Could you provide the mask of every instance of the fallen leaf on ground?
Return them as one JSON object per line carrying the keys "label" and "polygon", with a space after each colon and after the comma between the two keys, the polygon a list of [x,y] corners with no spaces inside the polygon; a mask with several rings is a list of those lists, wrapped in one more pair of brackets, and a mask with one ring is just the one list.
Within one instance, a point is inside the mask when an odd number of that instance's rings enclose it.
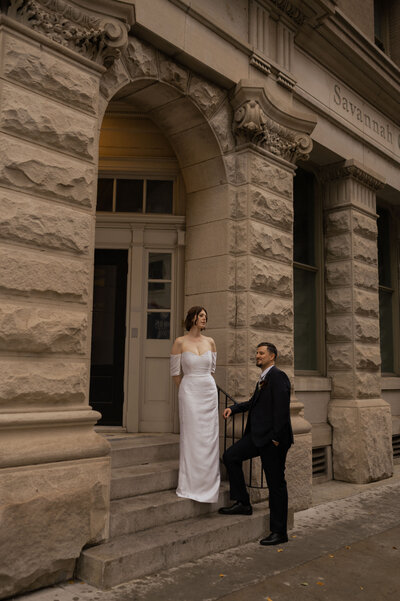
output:
{"label": "fallen leaf on ground", "polygon": [[308,582],[304,582],[300,584],[303,586],[309,586],[309,583]]}
{"label": "fallen leaf on ground", "polygon": [[326,584],[323,582],[319,581],[318,580],[316,584],[320,586],[324,586]]}
{"label": "fallen leaf on ground", "polygon": [[297,535],[292,535],[292,538],[297,538]]}
{"label": "fallen leaf on ground", "polygon": [[351,546],[348,545],[344,548],[348,549],[351,549]]}
{"label": "fallen leaf on ground", "polygon": [[266,597],[266,601],[271,601],[273,600],[269,597]]}
{"label": "fallen leaf on ground", "polygon": [[330,558],[334,558],[334,555],[332,554],[329,555]]}
{"label": "fallen leaf on ground", "polygon": [[276,551],[279,553],[283,551],[283,550],[284,549],[280,548]]}
{"label": "fallen leaf on ground", "polygon": [[221,578],[225,577],[225,574],[221,574],[223,573],[219,574],[220,579]]}

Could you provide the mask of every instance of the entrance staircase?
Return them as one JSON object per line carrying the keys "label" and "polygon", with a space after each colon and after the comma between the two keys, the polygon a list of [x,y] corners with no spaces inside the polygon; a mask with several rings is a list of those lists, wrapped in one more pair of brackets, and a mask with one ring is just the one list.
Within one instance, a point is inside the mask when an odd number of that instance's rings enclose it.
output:
{"label": "entrance staircase", "polygon": [[217,513],[218,507],[230,504],[227,482],[222,483],[218,504],[204,504],[177,497],[175,493],[178,477],[179,455],[179,435],[116,435],[109,438],[112,449],[111,507],[110,512],[110,537],[108,541],[97,546],[86,548],[82,553],[78,563],[78,578],[101,589],[107,589],[128,581],[164,570],[201,557],[249,542],[263,536],[268,532],[267,523],[268,508],[265,502],[255,504],[252,516],[224,516]]}

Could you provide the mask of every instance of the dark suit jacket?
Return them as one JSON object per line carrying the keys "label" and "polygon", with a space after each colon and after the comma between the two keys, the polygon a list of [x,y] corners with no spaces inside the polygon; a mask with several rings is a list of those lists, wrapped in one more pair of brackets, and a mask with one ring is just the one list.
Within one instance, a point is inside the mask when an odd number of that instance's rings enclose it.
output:
{"label": "dark suit jacket", "polygon": [[250,433],[254,444],[258,447],[266,446],[272,439],[289,448],[293,442],[293,436],[290,418],[290,382],[286,373],[274,366],[268,372],[263,384],[260,388],[257,386],[250,400],[246,402],[236,404],[230,407],[233,414],[249,411],[245,433]]}

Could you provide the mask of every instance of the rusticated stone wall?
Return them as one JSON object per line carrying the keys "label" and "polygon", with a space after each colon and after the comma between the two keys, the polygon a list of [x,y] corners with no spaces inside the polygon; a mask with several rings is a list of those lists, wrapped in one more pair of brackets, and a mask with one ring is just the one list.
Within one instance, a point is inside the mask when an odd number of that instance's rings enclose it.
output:
{"label": "rusticated stone wall", "polygon": [[[247,400],[252,393],[260,373],[255,364],[256,345],[263,340],[275,343],[279,352],[277,364],[293,381],[294,367],[293,344],[293,291],[292,244],[293,204],[292,199],[294,167],[291,163],[253,146],[247,146],[227,158],[229,178],[236,195],[236,206],[231,223],[231,258],[229,280],[229,288],[232,295],[229,314],[231,330],[226,333],[227,372],[226,379],[229,391],[237,400]],[[292,395],[291,414],[296,443],[289,453],[287,464],[287,475],[291,508],[298,510],[311,504],[311,426],[304,420],[303,407]],[[253,502],[265,496],[265,492],[252,489]],[[253,469],[253,485],[261,473],[256,460]]]}
{"label": "rusticated stone wall", "polygon": [[0,569],[0,598],[73,576],[74,563],[84,545],[100,541],[107,536],[110,475],[109,444],[92,429],[99,416],[88,405],[88,384],[92,291],[94,207],[97,172],[97,108],[100,71],[83,61],[33,38],[27,28],[24,34],[9,21],[1,28],[0,147],[0,332],[0,509],[2,559]]}
{"label": "rusticated stone wall", "polygon": [[327,170],[325,191],[326,301],[326,334],[328,375],[332,378],[332,398],[329,409],[329,420],[333,427],[333,467],[335,479],[362,483],[387,477],[392,474],[391,419],[390,407],[381,397],[380,349],[379,342],[379,312],[376,207],[376,190],[382,183],[378,176],[366,172],[352,160]]}

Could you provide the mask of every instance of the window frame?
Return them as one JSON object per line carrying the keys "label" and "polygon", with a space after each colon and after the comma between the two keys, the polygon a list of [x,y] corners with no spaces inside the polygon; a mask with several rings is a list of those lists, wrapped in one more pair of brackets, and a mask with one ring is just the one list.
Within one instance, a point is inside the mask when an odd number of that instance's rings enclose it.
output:
{"label": "window frame", "polygon": [[[139,216],[156,216],[163,217],[177,214],[177,201],[178,193],[177,176],[173,174],[166,174],[138,175],[133,172],[117,172],[99,171],[97,179],[111,179],[113,182],[112,210],[108,211],[97,210],[97,196],[96,199],[96,214],[112,216],[118,215]],[[164,213],[146,212],[146,205],[147,182],[150,181],[172,181],[172,209],[170,213]],[[117,189],[117,180],[143,180],[142,205],[142,211],[116,211]]]}
{"label": "window frame", "polygon": [[[315,290],[316,322],[316,350],[317,362],[316,369],[311,370],[299,369],[294,368],[294,376],[309,376],[324,377],[326,373],[325,321],[325,304],[324,271],[325,261],[324,246],[323,223],[322,189],[318,174],[318,167],[308,164],[306,169],[302,166],[298,167],[307,173],[311,173],[314,177],[313,188],[314,233],[314,266],[306,264],[293,260],[293,314],[295,311],[294,288],[294,268],[299,269],[316,272]],[[294,218],[294,205],[295,199],[293,186],[293,220]],[[293,231],[293,258],[294,256],[294,229]],[[293,333],[294,335],[295,321],[293,316]]]}
{"label": "window frame", "polygon": [[[377,219],[379,219],[378,211],[381,210],[387,211],[389,219],[389,244],[390,254],[389,261],[391,281],[391,288],[385,285],[381,285],[379,281],[379,263],[377,264],[378,272],[378,298],[381,290],[392,293],[392,319],[393,365],[393,372],[383,372],[381,366],[381,377],[395,377],[400,375],[400,321],[399,288],[399,261],[400,259],[398,233],[398,219],[395,215],[391,206],[377,198]],[[377,234],[377,254],[379,262],[378,247],[379,243],[378,232]],[[380,319],[380,306],[379,308],[379,321]]]}

